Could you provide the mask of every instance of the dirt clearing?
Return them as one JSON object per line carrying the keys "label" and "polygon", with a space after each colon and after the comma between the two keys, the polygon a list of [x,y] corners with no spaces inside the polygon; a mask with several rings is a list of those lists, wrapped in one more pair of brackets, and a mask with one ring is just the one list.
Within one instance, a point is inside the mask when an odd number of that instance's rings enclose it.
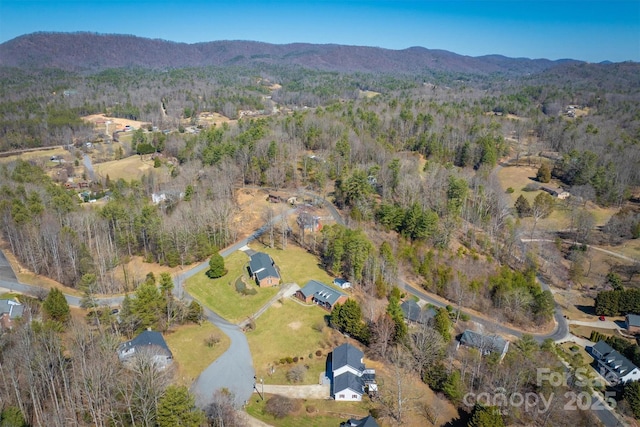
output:
{"label": "dirt clearing", "polygon": [[302,326],[302,322],[298,321],[296,321],[288,324],[289,328],[290,328],[293,330],[298,330]]}

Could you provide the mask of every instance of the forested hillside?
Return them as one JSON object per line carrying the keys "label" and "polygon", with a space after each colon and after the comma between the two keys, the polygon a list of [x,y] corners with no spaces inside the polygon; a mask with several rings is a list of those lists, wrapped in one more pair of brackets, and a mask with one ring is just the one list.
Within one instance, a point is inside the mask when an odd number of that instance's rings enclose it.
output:
{"label": "forested hillside", "polygon": [[91,33],[36,33],[16,38],[0,45],[0,65],[24,68],[55,68],[79,71],[83,70],[98,71],[110,68],[137,67],[153,69],[260,64],[279,65],[297,65],[312,69],[342,72],[390,73],[408,75],[450,72],[487,75],[493,73],[509,75],[522,75],[547,69],[569,61],[552,61],[541,59],[515,59],[496,55],[474,58],[440,50],[433,50],[417,47],[401,50],[392,50],[373,47],[298,43],[279,45],[248,41],[220,41],[192,44],[178,43],[156,39],[152,40],[128,35],[106,35]]}

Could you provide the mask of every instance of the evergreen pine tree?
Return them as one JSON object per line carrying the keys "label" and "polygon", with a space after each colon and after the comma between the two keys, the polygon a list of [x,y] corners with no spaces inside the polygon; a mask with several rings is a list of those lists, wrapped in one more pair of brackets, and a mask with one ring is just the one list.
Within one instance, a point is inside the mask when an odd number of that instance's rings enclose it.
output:
{"label": "evergreen pine tree", "polygon": [[185,386],[179,386],[171,385],[166,389],[164,395],[158,400],[157,415],[156,422],[159,427],[198,427],[202,425],[205,420],[204,413],[195,407],[195,399],[189,392]]}
{"label": "evergreen pine tree", "polygon": [[63,293],[56,288],[50,289],[50,291],[42,306],[45,314],[50,319],[64,323],[68,321],[70,317],[70,309]]}
{"label": "evergreen pine tree", "polygon": [[218,278],[223,276],[228,272],[225,268],[224,259],[219,253],[215,252],[211,257],[209,264],[209,269],[206,273],[207,276],[212,279]]}

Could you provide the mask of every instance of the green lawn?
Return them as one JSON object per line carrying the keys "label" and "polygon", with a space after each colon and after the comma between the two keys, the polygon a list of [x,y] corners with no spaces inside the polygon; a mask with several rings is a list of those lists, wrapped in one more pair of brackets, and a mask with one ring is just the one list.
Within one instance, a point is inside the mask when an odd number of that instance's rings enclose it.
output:
{"label": "green lawn", "polygon": [[[179,383],[189,386],[198,375],[227,350],[230,344],[229,338],[216,327],[212,324],[204,321],[201,325],[191,324],[178,327],[175,331],[170,333],[165,336],[166,341],[173,354],[174,360],[178,370],[177,379]],[[218,337],[220,341],[212,347],[206,345],[205,340],[212,336]]]}
{"label": "green lawn", "polygon": [[224,318],[231,322],[237,323],[252,315],[279,291],[279,287],[265,288],[259,288],[252,282],[248,282],[257,289],[257,294],[244,296],[238,293],[235,288],[235,281],[242,275],[247,275],[245,266],[248,262],[247,255],[237,250],[225,259],[225,268],[229,271],[223,278],[211,279],[206,276],[205,272],[199,273],[186,281],[186,286],[190,294],[200,302],[211,309]]}
{"label": "green lawn", "polygon": [[252,249],[269,254],[274,260],[279,269],[283,283],[296,283],[302,288],[309,280],[314,279],[329,284],[334,280],[322,268],[319,264],[318,258],[299,247],[290,243],[285,250],[274,248],[270,248],[260,244],[252,244]]}
{"label": "green lawn", "polygon": [[294,413],[284,418],[280,419],[275,418],[271,415],[264,412],[266,401],[272,396],[267,394],[264,400],[259,399],[255,394],[245,408],[248,414],[264,422],[277,427],[296,427],[304,425],[306,427],[334,427],[350,418],[361,418],[367,416],[371,402],[366,400],[362,402],[336,402],[333,400],[300,400],[300,409]]}
{"label": "green lawn", "polygon": [[[305,365],[309,368],[305,375],[304,384],[318,384],[319,374],[325,370],[326,356],[333,347],[332,339],[337,333],[324,325],[325,318],[329,313],[316,306],[303,306],[292,300],[286,298],[282,303],[278,303],[268,309],[256,322],[256,329],[247,333],[248,342],[250,347],[257,376],[264,379],[266,384],[287,384],[286,374],[296,363],[288,364],[276,364],[280,359],[288,357],[292,358],[296,357],[300,359],[297,364]],[[275,372],[269,375],[269,368],[275,365]],[[322,350],[322,356],[316,356],[316,350]]]}

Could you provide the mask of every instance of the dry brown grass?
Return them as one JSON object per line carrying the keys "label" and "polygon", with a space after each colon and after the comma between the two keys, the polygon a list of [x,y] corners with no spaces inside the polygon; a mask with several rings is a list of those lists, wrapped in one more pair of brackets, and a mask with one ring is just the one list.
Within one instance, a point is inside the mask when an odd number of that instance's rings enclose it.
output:
{"label": "dry brown grass", "polygon": [[152,172],[155,174],[158,183],[166,183],[171,179],[170,172],[166,167],[154,168],[154,162],[147,156],[143,161],[142,156],[134,155],[123,159],[107,161],[103,163],[97,163],[93,165],[97,177],[105,178],[108,176],[112,181],[122,179],[126,181],[139,180],[145,174]]}
{"label": "dry brown grass", "polygon": [[117,130],[121,130],[127,125],[131,126],[136,129],[142,127],[146,127],[149,123],[138,121],[121,118],[108,117],[104,114],[95,114],[82,117],[82,119],[90,123],[94,123],[96,131],[100,132],[104,132],[106,129],[106,120],[111,122],[108,126],[109,134]]}
{"label": "dry brown grass", "polygon": [[[506,166],[501,168],[498,172],[498,179],[502,187],[505,191],[509,188],[514,189],[513,193],[508,194],[512,207],[521,194],[532,204],[535,198],[541,190],[535,191],[522,191],[529,184],[545,185],[536,181],[535,177],[540,163],[535,163],[535,166]],[[537,230],[556,231],[565,229],[570,226],[570,208],[568,200],[556,200],[556,208],[548,218],[540,220],[536,227]],[[606,208],[600,207],[592,203],[587,203],[586,207],[594,216],[596,220],[596,226],[601,226],[605,224],[617,210],[613,208]],[[521,221],[525,228],[530,230],[533,225],[533,218],[523,218]],[[548,185],[558,187],[562,186],[560,182],[556,180],[552,180]]]}
{"label": "dry brown grass", "polygon": [[218,125],[224,123],[229,123],[229,124],[238,122],[236,120],[232,120],[218,113],[214,112],[203,112],[198,115],[197,122],[200,125],[206,126],[206,127],[214,125]]}
{"label": "dry brown grass", "polygon": [[[227,350],[230,344],[230,338],[212,324],[204,321],[201,325],[191,324],[178,326],[175,330],[166,335],[166,341],[173,354],[175,364],[177,368],[177,379],[178,383],[188,386],[190,386],[195,378]],[[213,336],[217,337],[219,342],[210,347],[206,344],[206,340]]]}

